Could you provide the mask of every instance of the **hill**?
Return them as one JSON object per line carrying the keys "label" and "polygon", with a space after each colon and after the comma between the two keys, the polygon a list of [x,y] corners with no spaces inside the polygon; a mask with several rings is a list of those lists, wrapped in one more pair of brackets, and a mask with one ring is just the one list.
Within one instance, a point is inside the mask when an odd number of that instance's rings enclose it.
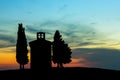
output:
{"label": "hill", "polygon": [[59,80],[65,80],[71,79],[76,80],[86,80],[90,79],[91,80],[91,79],[96,80],[106,80],[104,79],[109,80],[119,80],[120,78],[120,71],[106,69],[94,68],[85,68],[81,67],[83,68],[75,67],[73,68],[69,68],[57,69],[53,69],[53,76],[54,80],[58,80],[57,78],[59,77]]}
{"label": "hill", "polygon": [[120,80],[120,71],[106,69],[94,68],[87,68],[77,67],[74,67],[70,68],[53,68],[49,71],[47,76],[45,75],[44,75],[43,71],[38,72],[34,73],[36,72],[33,73],[30,69],[20,70],[6,70],[0,71],[0,80],[41,80],[39,79],[46,80],[46,79],[53,80],[86,80],[90,79],[91,80],[91,79],[96,80]]}

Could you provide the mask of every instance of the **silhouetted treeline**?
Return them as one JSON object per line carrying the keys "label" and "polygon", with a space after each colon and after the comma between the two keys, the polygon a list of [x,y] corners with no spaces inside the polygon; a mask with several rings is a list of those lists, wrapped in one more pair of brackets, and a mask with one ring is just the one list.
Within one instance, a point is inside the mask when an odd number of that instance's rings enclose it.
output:
{"label": "silhouetted treeline", "polygon": [[[71,61],[71,55],[72,53],[70,47],[68,47],[68,44],[62,39],[62,35],[60,34],[59,30],[56,30],[56,31],[53,38],[54,39],[53,42],[51,42],[45,39],[45,32],[37,32],[37,39],[33,41],[29,42],[31,56],[30,61],[31,59],[30,67],[34,69],[51,67],[53,66],[51,64],[53,60],[54,64],[57,64],[57,67],[63,67],[63,64],[70,63]],[[16,47],[16,59],[17,61],[20,65],[20,69],[24,69],[24,65],[28,63],[28,58],[27,54],[28,52],[27,45],[27,41],[25,33],[25,28],[23,28],[22,23],[20,24],[18,24],[17,42]],[[43,67],[41,66],[36,65],[37,61],[38,62],[43,65]],[[44,57],[44,60],[43,60],[39,57]],[[51,51],[51,48],[53,50]],[[37,55],[40,54],[40,56]],[[54,53],[50,53],[52,52],[53,52]]]}
{"label": "silhouetted treeline", "polygon": [[61,36],[59,30],[56,30],[55,34],[54,35],[53,48],[53,55],[52,59],[55,64],[57,63],[57,67],[61,67],[59,68],[63,67],[63,64],[70,63],[71,61],[71,52],[72,54],[70,47],[68,47],[68,43],[67,45],[63,39],[62,38],[62,34]]}
{"label": "silhouetted treeline", "polygon": [[20,69],[24,69],[24,65],[28,63],[28,54],[27,56],[28,51],[27,46],[27,42],[25,32],[25,28],[23,28],[22,24],[19,24],[18,28],[17,37],[16,50],[16,60],[20,65]]}

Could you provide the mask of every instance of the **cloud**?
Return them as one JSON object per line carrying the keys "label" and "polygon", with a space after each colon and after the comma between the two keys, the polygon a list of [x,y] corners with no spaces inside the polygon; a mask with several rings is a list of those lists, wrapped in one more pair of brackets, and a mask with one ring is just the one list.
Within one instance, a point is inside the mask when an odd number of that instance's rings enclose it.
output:
{"label": "cloud", "polygon": [[98,23],[93,22],[89,24],[93,25],[96,25]]}
{"label": "cloud", "polygon": [[0,33],[7,32],[6,30],[0,29]]}
{"label": "cloud", "polygon": [[28,42],[33,40],[36,39],[36,33],[39,32],[45,32],[46,34],[47,39],[52,39],[54,37],[52,36],[54,31],[52,30],[48,30],[50,29],[45,28],[42,26],[36,25],[38,26],[32,25],[26,25],[25,29],[26,27],[26,34]]}
{"label": "cloud", "polygon": [[5,30],[0,30],[1,31],[0,34],[0,48],[5,47],[11,46],[15,45],[16,41],[16,39],[14,35],[8,33],[10,32]]}
{"label": "cloud", "polygon": [[[120,61],[120,51],[115,49],[111,49],[101,48],[77,48],[79,49],[75,49],[71,52],[73,52],[72,55],[72,57],[78,59],[82,58],[86,59],[87,62],[91,63],[92,67],[103,68],[109,69],[120,70],[120,63],[119,65]],[[81,62],[78,63],[81,64]]]}
{"label": "cloud", "polygon": [[83,46],[93,44],[92,42],[83,42],[79,44],[79,46]]}
{"label": "cloud", "polygon": [[44,21],[43,21],[35,25],[34,24],[32,25],[26,25],[26,30],[29,34],[30,35],[36,35],[36,32],[43,31],[41,32],[46,32],[46,35],[48,35],[48,38],[52,40],[53,40],[53,37],[56,30],[59,30],[62,36],[62,38],[73,46],[80,46],[82,43],[82,47],[83,45],[87,45],[87,44],[84,43],[89,43],[88,45],[94,43],[93,42],[93,40],[95,40],[99,38],[100,40],[101,36],[93,27],[92,27],[84,24],[68,22],[64,22],[60,20],[46,20]]}
{"label": "cloud", "polygon": [[50,34],[52,33],[48,30],[50,29],[44,29],[41,27],[42,28],[38,28],[38,26],[33,28],[34,27],[30,25],[26,25],[26,31],[30,32],[31,33],[36,34],[36,33],[41,31],[42,32],[47,32],[45,33]]}
{"label": "cloud", "polygon": [[[44,20],[38,23],[30,25],[25,25],[25,28],[27,40],[28,42],[32,40],[36,39],[36,33],[42,31],[40,32],[45,32],[46,34],[46,38],[49,40],[53,41],[53,37],[56,30],[59,30],[62,36],[63,40],[69,44],[70,44],[71,47],[87,46],[92,45],[96,45],[96,46],[104,43],[100,42],[101,40],[102,39],[103,39],[101,34],[91,26],[86,24],[71,22],[69,22],[63,21],[59,19],[57,20]],[[1,42],[0,47],[10,46],[15,45],[16,41],[16,35],[12,34],[9,32],[4,30],[0,30],[1,31],[0,34],[0,38]],[[95,41],[98,40],[97,42]],[[3,43],[4,40],[4,45]]]}
{"label": "cloud", "polygon": [[77,45],[82,46],[94,45],[98,46],[99,45],[105,45],[105,43],[101,42],[96,43],[98,42],[91,42],[93,41],[90,42],[89,40],[85,42],[81,42]]}
{"label": "cloud", "polygon": [[0,40],[2,40],[7,41],[11,43],[15,43],[15,39],[12,35],[4,34],[0,34]]}
{"label": "cloud", "polygon": [[25,30],[26,28],[26,31],[33,33],[35,33],[39,31],[38,29],[32,28],[34,27],[30,25],[26,25]]}

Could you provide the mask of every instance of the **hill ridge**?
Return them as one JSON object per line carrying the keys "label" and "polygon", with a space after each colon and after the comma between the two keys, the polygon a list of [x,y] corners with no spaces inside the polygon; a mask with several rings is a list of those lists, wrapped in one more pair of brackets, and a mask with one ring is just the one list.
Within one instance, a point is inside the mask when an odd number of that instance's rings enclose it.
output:
{"label": "hill ridge", "polygon": [[[119,75],[120,73],[120,71],[118,70],[103,69],[101,68],[94,68],[78,67],[72,67],[58,68],[54,67],[48,72],[48,76],[46,78],[48,78],[50,80],[70,80],[68,79],[72,80],[73,78],[73,80],[88,79],[88,78],[91,79],[95,80],[102,79],[102,80],[105,79],[116,80],[120,79]],[[35,78],[37,79],[42,77],[43,78],[42,76],[46,76],[47,75],[42,75],[42,73],[41,72],[37,73],[32,73],[32,70],[31,69],[27,69],[23,70],[16,69],[14,70],[8,70],[0,71],[0,79],[4,79],[5,80],[9,79],[16,80],[35,80],[33,79],[33,76],[36,75],[36,77],[34,77]]]}

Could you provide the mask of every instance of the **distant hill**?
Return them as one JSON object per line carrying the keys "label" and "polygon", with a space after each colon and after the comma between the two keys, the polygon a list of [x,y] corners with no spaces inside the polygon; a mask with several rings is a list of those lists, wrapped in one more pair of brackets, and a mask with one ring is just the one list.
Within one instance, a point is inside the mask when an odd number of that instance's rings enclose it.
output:
{"label": "distant hill", "polygon": [[[44,75],[43,76],[44,72],[42,71],[38,72],[34,73],[36,72],[33,73],[30,69],[20,70],[6,70],[0,71],[0,80],[46,80],[46,78],[49,80],[89,80],[87,79],[94,80],[120,80],[120,71],[114,70],[104,69],[96,68],[92,68],[76,67],[68,67],[70,68],[66,67],[68,68],[53,68],[48,72],[48,76]],[[45,79],[43,79],[44,77]]]}
{"label": "distant hill", "polygon": [[120,80],[120,71],[106,69],[94,68],[88,68],[80,67],[82,68],[78,67],[73,67],[75,68],[70,68],[58,69],[54,68],[56,69],[53,69],[53,76],[55,79],[53,80],[58,80],[57,78],[59,77],[59,80],[65,80],[71,79],[76,80],[89,80],[87,79],[93,80],[91,79],[96,80]]}

